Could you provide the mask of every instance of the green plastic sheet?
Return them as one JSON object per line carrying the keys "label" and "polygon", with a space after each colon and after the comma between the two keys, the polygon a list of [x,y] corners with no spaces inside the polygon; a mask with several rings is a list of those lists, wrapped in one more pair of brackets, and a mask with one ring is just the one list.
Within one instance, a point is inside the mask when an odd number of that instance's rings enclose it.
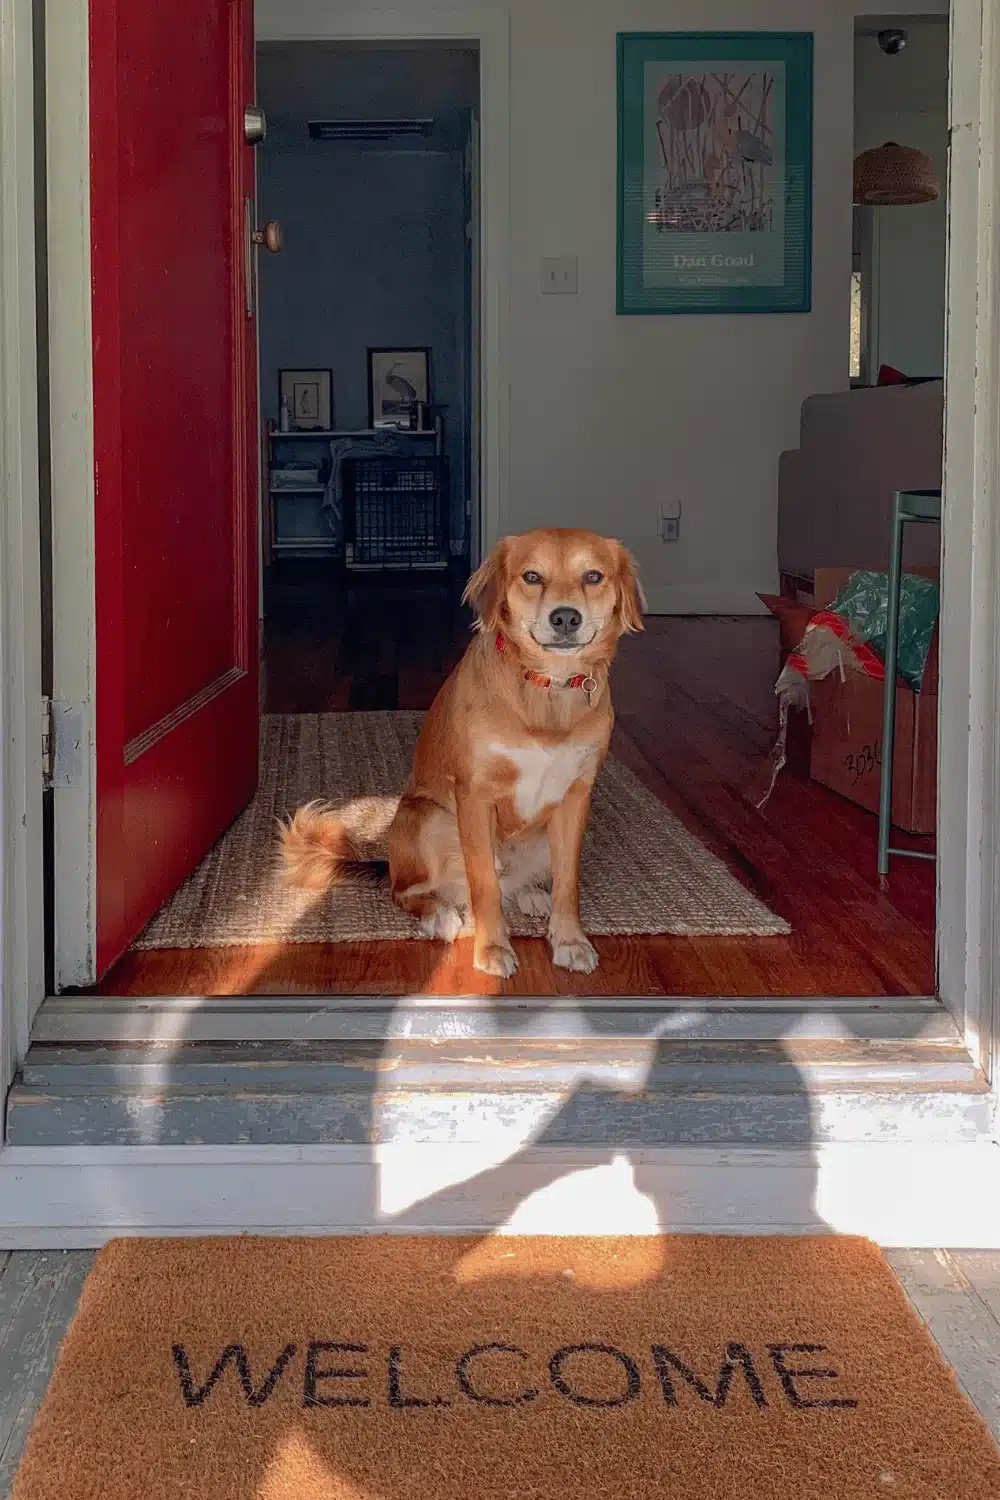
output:
{"label": "green plastic sheet", "polygon": [[[939,610],[939,588],[937,582],[917,574],[903,573],[901,584],[897,666],[898,674],[913,691],[920,690]],[[847,620],[855,636],[873,647],[884,660],[888,601],[888,578],[885,572],[858,571],[853,573],[830,606],[832,611]]]}

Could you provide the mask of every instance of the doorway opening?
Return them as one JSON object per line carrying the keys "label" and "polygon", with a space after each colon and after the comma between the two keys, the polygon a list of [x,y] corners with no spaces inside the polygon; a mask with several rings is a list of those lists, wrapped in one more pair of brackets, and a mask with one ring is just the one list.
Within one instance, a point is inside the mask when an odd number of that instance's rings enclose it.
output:
{"label": "doorway opening", "polygon": [[[863,997],[928,993],[933,986],[934,896],[927,866],[904,864],[883,896],[875,880],[871,814],[815,783],[806,771],[780,785],[765,826],[745,794],[747,766],[760,763],[773,742],[777,628],[767,619],[747,620],[750,590],[775,585],[772,528],[778,452],[794,443],[799,404],[812,391],[846,395],[847,271],[851,206],[844,191],[852,141],[848,97],[850,65],[843,32],[824,18],[818,56],[823,100],[841,97],[844,109],[816,164],[818,317],[808,321],[771,319],[768,380],[752,379],[763,348],[750,319],[630,324],[612,317],[612,84],[607,30],[584,20],[570,45],[564,28],[496,25],[491,36],[492,8],[482,18],[485,234],[484,487],[490,489],[490,536],[526,529],[542,493],[548,506],[555,490],[588,522],[622,531],[651,564],[644,568],[655,622],[623,656],[615,696],[621,734],[615,752],[743,885],[790,923],[790,934],[754,939],[700,935],[602,940],[602,964],[595,977],[580,981],[549,971],[543,941],[524,942],[522,971],[503,994],[560,995],[568,1002],[551,1008],[554,1028],[580,992],[616,998],[636,993],[641,1004],[623,1008],[622,1030],[660,1039],[695,1012],[701,1032],[713,1035],[718,1012],[732,1010],[730,1036],[799,1037],[804,995],[840,994],[857,998],[831,1007],[840,1016],[861,1013],[876,1038],[890,1010],[894,1036],[944,1035],[944,1015],[931,1000],[908,1007],[870,1004]],[[203,320],[171,316],[148,289],[167,284],[147,274],[198,249],[197,275],[174,280],[179,311],[190,310],[192,293],[203,296],[207,269],[216,271],[218,324],[225,330],[236,306],[241,329],[253,322],[243,306],[244,179],[231,185],[221,147],[203,128],[208,87],[221,96],[213,104],[212,120],[227,119],[241,170],[250,155],[238,137],[253,94],[222,98],[219,84],[237,71],[214,65],[211,78],[199,73],[200,52],[160,8],[132,7],[133,28],[157,26],[157,56],[167,56],[186,89],[168,141],[141,123],[152,118],[148,70],[120,68],[106,32],[88,57],[84,15],[77,6],[48,57],[55,638],[54,701],[82,710],[79,740],[88,753],[53,793],[58,848],[56,934],[63,961],[61,990],[92,984],[92,978],[72,978],[90,962],[92,934],[102,937],[102,860],[113,834],[122,846],[113,894],[156,906],[135,888],[177,853],[191,869],[230,823],[218,818],[207,838],[180,844],[205,799],[187,771],[208,765],[213,791],[229,795],[234,771],[228,743],[222,743],[213,715],[246,680],[256,689],[257,572],[207,643],[218,658],[207,663],[208,701],[201,682],[162,677],[164,702],[148,705],[132,693],[137,680],[149,682],[156,651],[173,662],[202,645],[213,624],[186,576],[193,556],[200,568],[195,582],[213,604],[227,581],[211,550],[219,518],[225,522],[226,486],[177,483],[191,469],[190,448],[179,438],[188,422],[211,416],[229,399],[232,359],[215,360],[219,400],[208,399]],[[470,994],[468,969],[430,943],[289,945],[133,952],[93,999],[42,1006],[35,1041],[151,1039],[155,1046],[220,1037],[315,1036],[329,1014],[348,1017],[364,1006],[328,1004],[314,992],[413,996]],[[949,493],[959,496],[949,575],[959,581],[948,640],[949,665],[961,667],[963,632],[974,621],[973,708],[982,709],[992,633],[984,627],[991,596],[970,568],[972,523],[989,522],[995,497],[990,473],[980,488],[955,484],[956,466],[949,460]],[[950,373],[960,375],[949,404],[949,452],[971,469],[990,460],[981,435],[970,429],[977,391],[990,391],[953,361],[957,341],[965,354],[993,322],[987,305],[977,323],[964,296],[953,297]],[[952,896],[950,983],[941,987],[957,1013],[967,988],[955,964],[960,941],[986,941],[974,904],[986,878],[965,846],[964,807],[957,822],[948,820],[944,886],[963,886]],[[947,678],[956,710],[945,717],[952,775],[941,782],[964,793],[970,812],[990,812],[978,757],[986,757],[990,738],[973,727],[966,735],[960,671]],[[690,424],[682,389],[662,399],[665,348],[688,333],[688,381],[702,405],[708,355],[711,371],[733,367],[739,407],[719,395],[709,426]],[[974,131],[956,131],[955,151],[968,165],[954,226],[964,258],[980,274],[971,223],[993,183],[985,170],[982,182],[969,180]],[[534,257],[580,258],[579,299],[536,300]],[[135,557],[154,568],[164,554],[163,537],[182,532],[182,520],[195,542],[161,580],[170,608],[139,613],[150,590]],[[684,484],[681,548],[661,548],[653,538],[668,453],[671,476]],[[176,233],[177,200],[199,203],[202,187],[217,198],[203,216],[217,226],[233,208],[233,233],[220,248],[221,236]],[[379,18],[345,5],[289,13],[302,35],[308,24],[336,34],[371,25]],[[150,1061],[155,1092],[137,1129],[139,1144],[178,1139],[162,1112],[163,1051]],[[107,545],[117,475],[111,459],[128,460],[128,505],[113,515],[128,547]],[[790,996],[790,1004],[690,1006],[689,997]],[[595,83],[605,102],[592,112],[552,108],[579,97],[580,79]],[[134,279],[109,309],[109,270],[120,269],[119,246],[130,245],[124,265]],[[213,38],[220,58],[231,39],[230,7],[205,8],[220,21]],[[800,1114],[792,1119],[796,1144],[811,1142],[810,1100],[800,1091]],[[239,748],[256,771],[257,698]],[[109,709],[125,703],[144,720],[126,726],[124,746]],[[156,314],[154,353],[173,379],[148,378],[149,328]],[[698,534],[714,544],[717,579],[687,540]],[[118,385],[149,426],[117,419]],[[847,1120],[847,1140],[870,1140],[869,1123],[858,1114]],[[199,728],[194,749],[184,740],[161,775],[166,752],[178,733]],[[817,1032],[826,1039],[840,1023],[819,999]],[[204,1005],[199,997],[258,994],[257,1003]],[[743,580],[749,586],[737,593],[730,566],[734,550],[745,552]],[[107,357],[109,339],[124,315],[130,342]],[[19,1005],[16,1015],[19,1048],[27,1040],[31,1012]],[[441,24],[440,7],[419,7],[426,33]],[[237,452],[255,454],[262,435],[255,411],[249,440]],[[236,538],[258,540],[256,475],[252,519]],[[184,397],[183,426],[165,406],[176,393]],[[88,132],[85,104],[115,101],[115,114],[95,107]],[[398,11],[382,11],[382,25],[414,23]],[[677,619],[678,602],[713,619]],[[246,1132],[246,1101],[235,1102],[236,1129]],[[518,86],[511,120],[507,74],[512,66]],[[978,1130],[984,1102],[975,1100],[979,1115],[952,1116]],[[910,1108],[926,1141],[924,1100]],[[456,29],[470,26],[466,9],[449,11]],[[22,739],[38,738],[34,703]],[[732,361],[735,338],[756,364]],[[713,501],[733,502],[725,529]],[[158,994],[164,1000],[151,1011],[133,997]],[[220,445],[199,438],[206,465]],[[90,244],[78,229],[93,206]],[[95,731],[86,715],[96,702],[103,716]],[[632,447],[608,441],[608,433],[627,433]],[[94,495],[95,450],[101,462],[99,495]],[[95,1185],[71,1169],[93,1202]],[[575,365],[587,378],[575,384],[565,378]],[[546,490],[537,481],[555,473],[560,483]],[[738,452],[740,469],[715,458]],[[209,154],[214,178],[202,170],[200,153]],[[131,647],[123,663],[114,654],[123,641]],[[189,334],[192,346],[178,351],[179,333]],[[106,995],[127,995],[125,1004],[107,1004]],[[778,1058],[777,1087],[789,1079]],[[235,622],[241,655],[231,656]],[[162,490],[145,482],[163,471]],[[293,1016],[283,1033],[273,1017]],[[704,1073],[695,1081],[703,1109]],[[267,995],[298,995],[269,1005]],[[655,564],[670,553],[672,572]],[[186,1109],[191,1086],[177,1090]],[[497,1015],[527,1009],[497,1005]],[[383,1016],[399,1007],[372,1004]],[[133,1094],[124,1109],[137,1119]],[[816,547],[808,567],[824,562]],[[134,622],[145,626],[147,641],[139,637]]]}
{"label": "doorway opening", "polygon": [[[949,135],[948,93],[949,43],[947,15],[908,22],[905,27],[889,27],[878,22],[858,21],[855,34],[854,145],[856,157],[895,145],[895,158],[885,158],[886,169],[915,174],[915,193],[921,189],[920,177],[930,168],[940,191],[925,202],[855,204],[853,220],[850,373],[852,384],[875,385],[878,381],[943,379],[946,306],[947,179]],[[865,172],[878,171],[881,159],[868,155]]]}
{"label": "doorway opening", "polygon": [[478,48],[430,41],[401,44],[262,42],[257,48],[257,97],[268,127],[257,154],[258,221],[279,253],[258,258],[261,445],[263,709],[266,714],[426,708],[460,654],[469,626],[459,598],[479,541],[478,380]]}
{"label": "doorway opening", "polygon": [[[260,366],[260,615],[264,645],[262,707],[270,720],[426,709],[468,639],[457,593],[479,553],[477,150],[479,55],[472,44],[283,41],[258,47],[258,98],[270,128],[256,156]],[[486,443],[484,467],[491,478],[491,536],[559,519],[622,534],[639,552],[652,601],[645,636],[629,643],[616,670],[617,758],[699,846],[699,866],[712,874],[700,915],[690,931],[629,924],[604,930],[597,978],[554,974],[543,937],[527,938],[515,992],[726,996],[927,995],[934,992],[934,869],[914,863],[902,868],[885,894],[875,881],[872,813],[813,774],[807,742],[796,746],[763,820],[753,785],[774,741],[778,635],[772,620],[751,617],[752,589],[673,582],[647,538],[628,534],[635,516],[583,506],[590,440],[564,365],[573,337],[556,359],[553,331],[584,329],[592,318],[590,265],[583,260],[578,301],[535,303],[530,285],[508,277],[505,228],[487,261],[493,312],[482,324],[496,341],[497,306],[509,297],[519,336],[498,339],[538,357],[513,383],[522,423],[530,399],[546,427],[515,487],[497,481],[505,441]],[[167,994],[306,991],[464,994],[479,986],[465,940],[446,953],[431,943],[313,940],[297,929],[287,941],[246,939],[155,946],[148,934],[101,983],[101,994]],[[781,455],[777,545],[795,604],[816,599],[817,570],[876,561],[872,555],[836,555],[816,490],[795,478],[811,465],[824,484],[858,449],[835,441],[835,462],[820,462],[808,447]],[[773,487],[792,401],[853,401],[836,338],[766,407],[751,439],[731,473],[711,468],[700,499],[740,498],[748,474]],[[718,871],[756,898],[765,913],[727,924]],[[577,485],[536,485],[565,430]],[[774,534],[771,530],[746,564],[753,592],[773,578]],[[660,515],[658,542],[698,533],[700,518]],[[485,88],[496,138],[510,134],[505,94]],[[271,869],[274,818],[254,857],[262,881]],[[508,155],[494,150],[485,202],[507,175]],[[595,380],[615,407],[608,360],[595,366]],[[639,434],[656,413],[637,406],[626,419]],[[640,472],[628,504],[648,503],[651,488]],[[550,405],[535,401],[534,365],[551,393]],[[513,222],[504,199],[483,225]],[[343,788],[327,775],[314,792],[337,796]],[[682,454],[688,437],[675,421],[670,441]],[[849,206],[839,197],[836,223],[846,230]],[[799,502],[809,501],[806,531],[796,519]],[[482,383],[490,386],[496,360],[486,360]],[[555,261],[545,256],[539,298]]]}

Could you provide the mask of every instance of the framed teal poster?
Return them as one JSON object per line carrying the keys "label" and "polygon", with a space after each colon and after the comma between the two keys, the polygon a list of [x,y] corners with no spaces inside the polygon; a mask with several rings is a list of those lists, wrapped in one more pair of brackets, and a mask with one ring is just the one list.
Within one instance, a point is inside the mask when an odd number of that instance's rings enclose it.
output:
{"label": "framed teal poster", "polygon": [[812,34],[803,32],[681,33],[624,33],[618,35],[618,225],[617,310],[619,314],[768,313],[809,311],[811,302]]}

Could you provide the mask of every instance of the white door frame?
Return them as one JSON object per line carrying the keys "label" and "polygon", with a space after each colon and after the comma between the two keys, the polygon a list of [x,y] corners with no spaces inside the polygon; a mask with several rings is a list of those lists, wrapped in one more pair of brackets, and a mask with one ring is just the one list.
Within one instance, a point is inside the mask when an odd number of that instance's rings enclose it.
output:
{"label": "white door frame", "polygon": [[0,778],[0,1097],[27,1045],[31,1020],[44,992],[43,882],[42,876],[41,649],[38,408],[37,404],[33,32],[32,0],[0,0]]}
{"label": "white door frame", "polygon": [[[941,989],[985,1064],[995,1057],[1000,959],[1000,810],[1000,684],[1000,324],[998,214],[1000,207],[1000,0],[954,0],[946,488],[956,502],[946,504],[943,613],[940,910]],[[33,1008],[41,998],[38,659],[37,497],[32,344],[35,310],[31,241],[31,0],[0,0],[0,507],[0,680],[2,687],[1,1029],[7,1069],[25,1046]],[[203,1232],[207,1229],[369,1227],[372,1162],[387,1148],[0,1148],[0,1246],[99,1243],[111,1232]],[[807,1196],[830,1227],[873,1235],[884,1243],[937,1244],[943,1220],[963,1243],[1000,1246],[1000,1153],[985,1142],[904,1146],[863,1141],[805,1151],[679,1149],[642,1153],[681,1219],[662,1228],[807,1229],[800,1210]],[[50,329],[54,500],[61,508],[56,545],[77,568],[77,596],[86,605],[93,559],[86,549],[94,480],[87,458],[90,424],[87,135],[86,128],[86,0],[49,0],[50,206],[69,241],[60,245],[50,217]],[[489,59],[507,67],[507,20],[411,0],[413,12],[371,6],[285,0],[280,33],[330,35],[335,13],[343,36],[479,36],[484,55],[484,152],[486,259],[488,478],[493,498],[486,536],[496,537],[507,475],[506,318],[509,139]],[[500,1196],[520,1204],[552,1174],[551,1152],[528,1152],[499,1183]],[[465,1213],[471,1233],[497,1222],[471,1191]],[[578,1201],[604,1205],[604,1178],[585,1176]],[[541,1211],[520,1228],[566,1229],[566,1217]],[[560,1173],[582,1168],[586,1153],[563,1153]],[[447,1180],[470,1176],[459,1160]],[[315,1225],[308,1216],[331,1199]]]}
{"label": "white door frame", "polygon": [[1000,906],[1000,733],[1000,608],[1000,325],[1000,0],[951,0],[948,291],[945,362],[946,406],[942,580],[938,876],[939,990],[965,1034],[970,1051],[994,1083],[1000,1078],[1000,927],[993,916]]}
{"label": "white door frame", "polygon": [[89,75],[89,14],[87,0],[45,0],[46,175],[48,296],[52,632],[52,699],[72,706],[79,717],[80,750],[76,778],[53,793],[54,854],[54,962],[57,988],[89,983],[96,954],[96,749],[95,484],[91,250]]}
{"label": "white door frame", "polygon": [[[992,916],[1000,901],[998,774],[1000,527],[1000,308],[997,287],[1000,174],[1000,0],[954,0],[952,15],[952,141],[947,372],[946,501],[942,623],[940,913],[940,989],[984,1066],[996,1065],[1000,937]],[[0,459],[3,481],[0,643],[3,691],[3,934],[2,1033],[7,1063],[23,1051],[32,1015],[42,993],[40,848],[38,507],[33,368],[35,301],[32,250],[31,31],[30,0],[0,0],[3,76],[0,91],[0,362]],[[51,417],[57,589],[72,571],[80,629],[59,631],[63,651],[87,655],[92,623],[93,517],[90,366],[85,0],[52,0],[48,44]],[[482,58],[484,301],[484,481],[487,542],[498,535],[508,476],[507,316],[510,200],[509,18],[504,10],[417,0],[408,8],[321,0],[274,0],[275,12],[262,18],[260,38],[399,38],[478,39]],[[88,701],[89,680],[61,670],[58,643],[56,696]]]}
{"label": "white door frame", "polygon": [[469,122],[470,129],[465,151],[465,172],[470,216],[466,228],[469,243],[471,280],[468,303],[470,326],[466,343],[466,357],[471,364],[470,407],[468,418],[468,439],[470,454],[470,493],[467,503],[468,520],[467,539],[471,562],[476,565],[483,559],[486,536],[483,513],[482,458],[482,378],[483,370],[482,347],[482,240],[481,225],[482,183],[480,165],[481,158],[479,101]]}

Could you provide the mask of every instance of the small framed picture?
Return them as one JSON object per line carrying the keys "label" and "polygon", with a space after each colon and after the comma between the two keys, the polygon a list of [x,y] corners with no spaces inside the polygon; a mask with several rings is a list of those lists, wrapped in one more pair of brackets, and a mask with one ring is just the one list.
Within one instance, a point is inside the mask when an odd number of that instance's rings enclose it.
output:
{"label": "small framed picture", "polygon": [[410,426],[417,403],[427,405],[430,401],[430,350],[426,348],[393,349],[389,348],[369,348],[369,423],[372,428],[393,427],[406,428]]}
{"label": "small framed picture", "polygon": [[287,410],[290,430],[319,430],[328,431],[333,428],[333,390],[332,371],[328,369],[280,369],[279,373],[279,411]]}

